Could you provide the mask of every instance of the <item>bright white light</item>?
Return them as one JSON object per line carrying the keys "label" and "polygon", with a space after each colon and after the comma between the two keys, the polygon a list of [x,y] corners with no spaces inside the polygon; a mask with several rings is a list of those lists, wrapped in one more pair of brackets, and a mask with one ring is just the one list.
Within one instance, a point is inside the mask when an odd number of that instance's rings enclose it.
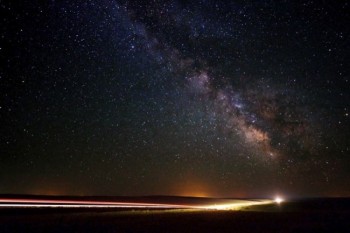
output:
{"label": "bright white light", "polygon": [[279,204],[284,201],[281,197],[276,197],[275,200],[276,203]]}

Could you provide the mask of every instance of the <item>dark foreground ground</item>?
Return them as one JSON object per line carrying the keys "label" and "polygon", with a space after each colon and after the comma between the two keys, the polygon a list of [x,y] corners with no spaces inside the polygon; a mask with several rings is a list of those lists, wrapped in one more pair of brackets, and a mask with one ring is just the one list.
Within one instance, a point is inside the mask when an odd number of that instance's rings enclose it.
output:
{"label": "dark foreground ground", "polygon": [[287,202],[277,205],[256,206],[237,211],[221,211],[155,210],[141,210],[115,211],[104,209],[95,210],[59,209],[12,209],[0,208],[0,233],[15,232],[350,232],[350,199],[307,199]]}

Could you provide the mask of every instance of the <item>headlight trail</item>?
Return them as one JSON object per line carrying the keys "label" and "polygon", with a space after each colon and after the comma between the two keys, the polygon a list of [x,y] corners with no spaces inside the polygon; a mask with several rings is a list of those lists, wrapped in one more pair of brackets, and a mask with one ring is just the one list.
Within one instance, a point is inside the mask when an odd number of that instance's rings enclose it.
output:
{"label": "headlight trail", "polygon": [[272,200],[250,200],[240,201],[234,200],[236,201],[231,201],[227,203],[219,204],[214,204],[199,206],[202,208],[200,209],[215,210],[237,210],[241,208],[250,206],[259,205],[264,205],[274,203],[274,201]]}
{"label": "headlight trail", "polygon": [[236,210],[240,208],[245,207],[256,205],[261,205],[274,203],[274,200],[228,200],[224,202],[222,200],[218,203],[202,204],[188,204],[156,203],[128,202],[99,201],[90,201],[68,200],[52,200],[44,199],[40,200],[28,199],[0,199],[0,207],[9,208],[76,208],[117,208],[154,209],[187,209],[210,210]]}
{"label": "headlight trail", "polygon": [[22,199],[0,199],[0,207],[48,207],[61,208],[59,207],[66,208],[142,208],[146,209],[151,208],[191,208],[187,205],[168,204],[154,203],[149,203],[127,202],[122,202],[100,201],[90,201],[68,200],[50,200],[42,199],[44,200]]}

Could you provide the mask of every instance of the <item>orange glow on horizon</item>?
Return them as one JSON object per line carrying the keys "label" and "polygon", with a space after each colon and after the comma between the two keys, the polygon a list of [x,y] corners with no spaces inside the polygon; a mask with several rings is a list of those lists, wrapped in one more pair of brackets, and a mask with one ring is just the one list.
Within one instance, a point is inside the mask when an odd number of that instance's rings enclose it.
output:
{"label": "orange glow on horizon", "polygon": [[181,196],[198,197],[211,197],[213,194],[209,191],[210,189],[207,184],[205,184],[197,179],[189,179],[184,182],[176,182],[175,186],[171,188],[171,192],[175,195]]}

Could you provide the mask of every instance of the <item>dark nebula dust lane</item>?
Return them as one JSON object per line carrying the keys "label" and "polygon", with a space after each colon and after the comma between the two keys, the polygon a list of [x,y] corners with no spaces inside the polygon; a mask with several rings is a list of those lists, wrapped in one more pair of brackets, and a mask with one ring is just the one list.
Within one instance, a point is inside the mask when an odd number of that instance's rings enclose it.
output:
{"label": "dark nebula dust lane", "polygon": [[350,133],[349,120],[349,31],[347,26],[349,5],[344,2],[335,3],[306,1],[299,3],[288,1],[278,4],[273,1],[182,1],[178,0],[162,1],[51,1],[43,3],[28,1],[18,3],[5,1],[1,3],[1,39],[0,118],[2,126],[0,130],[0,193],[75,195],[183,195],[194,196],[269,197],[279,194],[290,196],[349,196]]}

